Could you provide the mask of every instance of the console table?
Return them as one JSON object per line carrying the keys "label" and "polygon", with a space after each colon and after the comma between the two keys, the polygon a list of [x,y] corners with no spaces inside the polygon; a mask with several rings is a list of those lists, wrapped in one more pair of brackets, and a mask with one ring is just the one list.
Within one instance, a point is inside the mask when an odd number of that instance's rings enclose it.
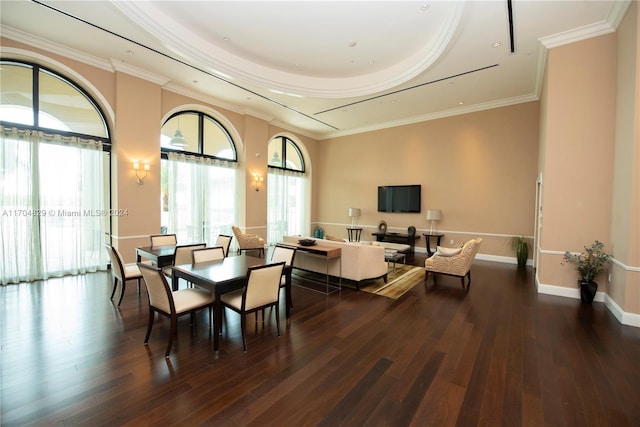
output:
{"label": "console table", "polygon": [[409,245],[410,247],[410,254],[414,254],[415,241],[418,240],[420,236],[416,235],[412,235],[399,233],[392,233],[388,232],[384,233],[380,232],[375,232],[371,234],[376,237],[376,241],[381,242],[399,243]]}

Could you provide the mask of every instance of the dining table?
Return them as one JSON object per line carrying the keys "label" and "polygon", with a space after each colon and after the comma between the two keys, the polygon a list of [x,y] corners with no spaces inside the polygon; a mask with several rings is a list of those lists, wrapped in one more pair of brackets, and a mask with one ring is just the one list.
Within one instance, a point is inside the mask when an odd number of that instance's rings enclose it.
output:
{"label": "dining table", "polygon": [[160,268],[173,264],[175,255],[175,251],[176,245],[167,245],[165,246],[152,246],[136,247],[136,262],[141,262],[143,258],[153,261],[156,266]]}
{"label": "dining table", "polygon": [[[173,287],[177,287],[180,277],[198,286],[211,290],[215,294],[214,311],[214,351],[218,353],[220,346],[220,339],[223,307],[220,300],[222,294],[240,289],[246,285],[249,267],[275,263],[266,258],[243,255],[229,257],[219,260],[195,264],[186,264],[173,267]],[[291,298],[291,267],[286,266],[284,271],[285,277],[286,312],[287,320],[290,316]]]}

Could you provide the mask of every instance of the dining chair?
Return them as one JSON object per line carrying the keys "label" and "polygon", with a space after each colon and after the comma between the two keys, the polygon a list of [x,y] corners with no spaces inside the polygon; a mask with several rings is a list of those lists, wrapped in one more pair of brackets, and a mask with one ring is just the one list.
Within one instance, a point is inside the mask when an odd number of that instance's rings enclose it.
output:
{"label": "dining chair", "polygon": [[[298,248],[280,244],[276,244],[272,252],[271,259],[272,262],[285,262],[285,266],[290,269],[292,267],[296,253],[297,249]],[[287,274],[287,269],[285,269],[281,278],[280,287],[283,288],[286,286]],[[293,307],[292,301],[290,301],[290,307]]]}
{"label": "dining chair", "polygon": [[177,334],[177,321],[179,317],[187,314],[191,314],[191,323],[195,325],[195,313],[199,310],[209,308],[210,323],[213,319],[212,312],[215,297],[211,292],[197,288],[172,291],[165,276],[159,268],[142,263],[138,263],[139,267],[147,287],[149,300],[149,318],[147,331],[143,345],[147,346],[153,326],[155,318],[155,313],[169,317],[171,322],[169,340],[165,355],[165,359],[169,357],[174,338]]}
{"label": "dining chair", "polygon": [[246,285],[241,289],[222,294],[220,298],[220,303],[224,306],[236,312],[240,315],[240,319],[244,352],[247,352],[246,339],[246,329],[245,320],[246,314],[259,311],[269,307],[275,307],[277,332],[280,337],[280,325],[278,305],[279,305],[280,283],[285,264],[283,261],[278,263],[249,267],[247,274]]}
{"label": "dining chair", "polygon": [[219,234],[216,240],[215,246],[222,246],[224,250],[224,256],[227,258],[230,245],[233,238],[232,236]]}
{"label": "dining chair", "polygon": [[150,242],[152,247],[161,246],[166,246],[177,245],[177,238],[176,234],[161,234],[159,235],[150,235]]}
{"label": "dining chair", "polygon": [[176,246],[174,253],[173,264],[166,266],[162,268],[162,272],[167,276],[167,280],[172,279],[173,266],[177,265],[186,264],[191,264],[192,260],[192,256],[191,254],[193,250],[198,249],[205,248],[207,244],[203,243],[194,244],[180,245]]}
{"label": "dining chair", "polygon": [[224,259],[225,255],[224,248],[221,246],[213,246],[215,247],[202,248],[191,251],[191,258],[190,262],[194,264]]}
{"label": "dining chair", "polygon": [[138,280],[138,294],[140,291],[140,282],[142,275],[137,264],[135,263],[129,263],[127,264],[123,263],[122,258],[117,250],[107,243],[105,243],[105,247],[108,253],[111,263],[111,272],[114,279],[114,283],[112,293],[110,299],[113,299],[117,286],[119,280],[121,284],[121,294],[117,305],[120,306],[125,292],[126,284],[128,280]]}

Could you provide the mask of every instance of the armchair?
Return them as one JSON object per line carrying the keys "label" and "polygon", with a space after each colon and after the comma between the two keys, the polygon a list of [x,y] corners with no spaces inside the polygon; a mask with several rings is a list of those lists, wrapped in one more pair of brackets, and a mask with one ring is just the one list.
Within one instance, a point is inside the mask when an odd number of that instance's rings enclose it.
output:
{"label": "armchair", "polygon": [[239,255],[243,251],[251,250],[255,251],[259,251],[260,257],[264,256],[264,252],[265,240],[257,235],[253,234],[246,234],[241,231],[239,227],[235,226],[232,226],[232,230],[234,234],[238,244],[238,248],[237,252]]}
{"label": "armchair", "polygon": [[[460,277],[463,290],[465,287],[465,277],[468,277],[467,290],[470,285],[471,279],[470,271],[471,265],[478,251],[480,245],[483,240],[482,238],[479,238],[470,240],[464,244],[458,253],[445,251],[439,247],[435,254],[425,260],[425,286],[430,272],[435,273],[453,276]],[[434,274],[434,285],[436,281],[436,275]]]}

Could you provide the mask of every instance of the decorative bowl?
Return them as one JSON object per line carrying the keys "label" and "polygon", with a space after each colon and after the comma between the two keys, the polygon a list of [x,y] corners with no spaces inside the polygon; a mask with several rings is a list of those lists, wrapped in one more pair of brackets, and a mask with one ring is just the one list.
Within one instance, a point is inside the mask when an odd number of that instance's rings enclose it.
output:
{"label": "decorative bowl", "polygon": [[298,242],[301,246],[312,246],[316,244],[316,241],[313,239],[299,239]]}

